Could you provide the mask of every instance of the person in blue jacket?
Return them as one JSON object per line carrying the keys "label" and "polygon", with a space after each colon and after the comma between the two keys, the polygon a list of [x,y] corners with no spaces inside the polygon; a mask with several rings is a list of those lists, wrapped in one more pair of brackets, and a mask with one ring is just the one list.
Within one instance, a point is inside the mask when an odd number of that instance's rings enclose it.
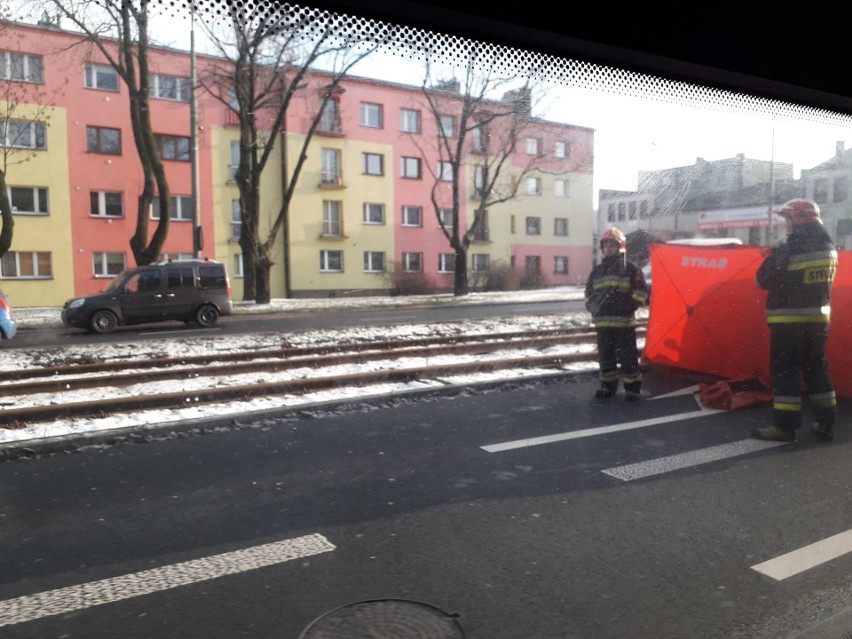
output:
{"label": "person in blue jacket", "polygon": [[811,200],[797,198],[786,202],[777,213],[786,218],[788,239],[771,250],[756,273],[756,285],[767,292],[765,313],[770,332],[770,378],[773,394],[773,425],[751,431],[752,436],[758,439],[774,441],[794,441],[802,420],[802,386],[803,382],[816,421],[810,427],[811,433],[819,440],[831,442],[836,418],[836,399],[826,354],[830,314],[831,289],[837,267],[838,253],[821,220],[819,205]]}
{"label": "person in blue jacket", "polygon": [[585,307],[591,314],[597,337],[600,387],[594,396],[607,399],[616,393],[620,376],[623,382],[626,402],[639,400],[642,382],[636,336],[635,310],[648,302],[648,291],[644,277],[638,266],[626,259],[626,237],[619,229],[612,227],[603,233],[600,240],[600,248],[604,256],[601,262],[591,272],[585,288]]}

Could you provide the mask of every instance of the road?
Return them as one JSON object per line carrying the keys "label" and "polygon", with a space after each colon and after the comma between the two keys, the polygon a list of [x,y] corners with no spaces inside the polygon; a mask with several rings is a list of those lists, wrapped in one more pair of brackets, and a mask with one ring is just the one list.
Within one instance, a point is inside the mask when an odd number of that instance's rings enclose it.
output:
{"label": "road", "polygon": [[582,299],[563,301],[552,301],[434,306],[412,306],[360,309],[317,309],[298,312],[278,313],[237,314],[220,318],[218,325],[211,329],[203,329],[174,322],[147,324],[139,326],[123,327],[108,335],[92,334],[81,330],[64,328],[60,325],[21,329],[13,340],[4,341],[0,346],[7,349],[66,345],[108,343],[155,339],[159,336],[175,338],[184,335],[237,335],[249,333],[319,330],[381,324],[390,325],[405,323],[431,323],[506,316],[530,316],[565,312],[572,313],[584,310]]}
{"label": "road", "polygon": [[415,402],[401,401],[240,425],[200,436],[184,436],[0,464],[0,515],[4,553],[0,554],[0,635],[5,638],[297,638],[316,619],[343,606],[372,613],[380,599],[399,615],[394,638],[450,636],[403,631],[417,602],[434,606],[442,619],[455,619],[469,639],[762,638],[839,636],[813,628],[836,612],[845,613],[852,591],[852,555],[847,555],[852,469],[848,463],[850,406],[844,401],[836,441],[826,446],[807,439],[788,446],[749,439],[748,431],[771,418],[768,405],[729,413],[701,410],[690,390],[699,379],[672,371],[650,370],[645,385],[653,401],[593,400],[593,379],[526,385]]}

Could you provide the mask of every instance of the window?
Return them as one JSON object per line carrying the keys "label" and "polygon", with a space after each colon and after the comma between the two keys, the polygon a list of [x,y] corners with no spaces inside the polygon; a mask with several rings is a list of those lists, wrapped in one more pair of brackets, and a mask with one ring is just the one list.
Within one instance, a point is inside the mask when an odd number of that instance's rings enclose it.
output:
{"label": "window", "polygon": [[400,131],[411,133],[421,133],[421,114],[419,110],[404,109],[400,109]]}
{"label": "window", "polygon": [[337,134],[342,132],[342,128],[340,120],[340,106],[338,100],[330,97],[324,104],[323,109],[318,127],[318,131],[325,133],[333,133]]}
{"label": "window", "polygon": [[527,256],[525,259],[525,270],[527,274],[533,275],[537,275],[541,273],[541,258],[538,256]]}
{"label": "window", "polygon": [[403,178],[416,179],[421,179],[421,159],[413,157],[401,157],[401,175]]}
{"label": "window", "polygon": [[375,175],[380,176],[384,174],[383,161],[383,155],[372,153],[362,153],[362,173],[368,175]]}
{"label": "window", "polygon": [[341,164],[340,151],[336,149],[323,148],[321,151],[321,183],[329,185],[338,185],[342,184],[341,170],[340,169]]}
{"label": "window", "polygon": [[384,224],[384,205],[376,203],[364,203],[363,208],[363,222],[366,224]]}
{"label": "window", "polygon": [[472,230],[473,233],[472,237],[473,241],[481,242],[485,242],[489,241],[488,211],[483,211],[478,215],[478,219],[474,223]]}
{"label": "window", "polygon": [[619,221],[626,221],[626,202],[619,202],[617,205],[618,211],[617,216]]}
{"label": "window", "polygon": [[90,215],[97,217],[105,217],[118,218],[123,217],[123,197],[121,192],[92,191],[90,194]]}
{"label": "window", "polygon": [[8,80],[38,83],[43,83],[43,60],[42,56],[12,52],[0,52],[0,78]]}
{"label": "window", "polygon": [[438,267],[438,273],[453,273],[455,269],[455,253],[443,253],[438,256],[439,260]]}
{"label": "window", "polygon": [[402,220],[401,222],[402,226],[421,227],[422,225],[422,207],[416,206],[402,206]]}
{"label": "window", "polygon": [[487,167],[483,165],[476,165],[474,169],[474,195],[477,197],[481,197],[486,193],[484,193],[487,181]]}
{"label": "window", "polygon": [[472,272],[477,273],[487,273],[489,270],[489,264],[490,256],[487,254],[472,254],[471,259]]}
{"label": "window", "polygon": [[456,117],[451,115],[441,115],[439,119],[440,125],[440,134],[446,138],[454,138],[456,135]]}
{"label": "window", "polygon": [[819,178],[814,180],[814,190],[813,199],[818,203],[822,204],[827,202],[828,198],[828,180],[824,178]]}
{"label": "window", "polygon": [[336,250],[322,250],[320,253],[320,272],[343,272],[343,256],[342,251]]}
{"label": "window", "polygon": [[87,126],[87,148],[88,152],[118,155],[121,154],[121,133],[120,129],[92,126]]}
{"label": "window", "polygon": [[554,196],[558,198],[563,198],[568,197],[568,181],[564,179],[556,179],[554,182]]}
{"label": "window", "polygon": [[422,272],[423,268],[423,254],[420,252],[404,252],[402,255],[402,264],[404,272]]}
{"label": "window", "polygon": [[527,155],[536,156],[540,155],[540,149],[541,143],[540,139],[536,138],[529,137],[525,139],[525,151]]}
{"label": "window", "polygon": [[382,105],[371,103],[362,103],[360,106],[360,123],[362,127],[377,128],[383,128],[383,120]]}
{"label": "window", "polygon": [[648,204],[648,200],[641,200],[640,203],[640,212],[639,210],[640,219],[646,219],[649,217]]}
{"label": "window", "polygon": [[[172,290],[190,288],[194,287],[195,282],[193,269],[190,265],[186,267],[173,267],[168,269],[166,275],[166,288]],[[185,260],[185,254],[173,254],[165,256],[167,260],[177,262]]]}
{"label": "window", "polygon": [[342,216],[341,212],[342,204],[340,201],[333,201],[325,200],[323,204],[322,236],[340,237],[343,235],[342,226]]}
{"label": "window", "polygon": [[231,199],[231,240],[236,241],[240,239],[241,235],[242,217],[240,199]]}
{"label": "window", "polygon": [[453,167],[452,163],[443,161],[439,161],[438,166],[438,176],[441,181],[453,181]]}
{"label": "window", "polygon": [[149,78],[149,90],[151,98],[187,102],[189,101],[191,88],[191,82],[190,78],[167,75],[152,74]]}
{"label": "window", "polygon": [[0,132],[2,145],[8,147],[19,148],[46,149],[46,142],[45,127],[43,123],[24,120],[14,120],[8,120],[0,121]]}
{"label": "window", "polygon": [[48,194],[48,188],[28,187],[10,187],[9,192],[9,197],[12,208],[14,214],[25,215],[45,215],[49,214]]}
{"label": "window", "polygon": [[614,222],[616,218],[616,204],[610,203],[607,208],[607,222]]}
{"label": "window", "polygon": [[[182,261],[193,259],[193,255],[190,253],[166,253],[162,256],[164,260],[173,262]],[[186,269],[180,269],[181,279],[186,282]],[[173,273],[169,272],[169,281],[168,286],[172,287],[172,281]]]}
{"label": "window", "polygon": [[438,215],[439,223],[449,230],[453,225],[453,209],[449,208],[441,208]]}
{"label": "window", "polygon": [[568,273],[568,256],[554,256],[554,265],[553,270],[554,274],[567,275]]}
{"label": "window", "polygon": [[233,273],[234,277],[238,278],[242,278],[244,276],[243,271],[243,263],[242,254],[237,253],[233,257]]}
{"label": "window", "polygon": [[526,179],[526,195],[541,195],[541,178],[535,177],[531,177]]}
{"label": "window", "polygon": [[563,141],[556,141],[554,147],[554,153],[555,157],[563,159],[567,157],[569,148],[567,143]]}
{"label": "window", "polygon": [[111,66],[96,64],[87,64],[85,67],[85,87],[95,89],[117,92],[119,91],[119,78],[117,72]]}
{"label": "window", "polygon": [[[191,196],[170,196],[170,220],[183,221],[192,221],[194,208],[193,204],[193,200]],[[155,195],[151,205],[151,213],[152,219],[159,220],[161,215],[159,197]]]}
{"label": "window", "polygon": [[236,176],[240,161],[240,145],[239,141],[232,141],[230,147],[230,182],[236,182]]}
{"label": "window", "polygon": [[541,235],[541,217],[526,216],[526,235]]}
{"label": "window", "polygon": [[835,179],[834,184],[834,189],[833,202],[841,202],[848,199],[849,189],[849,176],[843,176]]}
{"label": "window", "polygon": [[125,254],[120,252],[95,252],[93,255],[93,273],[95,277],[113,277],[125,270],[126,266]]}
{"label": "window", "polygon": [[488,139],[489,139],[487,127],[484,123],[477,123],[475,127],[471,129],[471,150],[476,153],[485,153],[488,149]]}
{"label": "window", "polygon": [[46,279],[52,277],[52,256],[50,252],[26,251],[9,251],[2,256],[0,263],[0,273],[4,278],[15,279]]}
{"label": "window", "polygon": [[569,236],[569,222],[568,218],[558,217],[554,219],[554,236]]}
{"label": "window", "polygon": [[636,220],[637,214],[636,201],[630,201],[628,204],[628,220]]}
{"label": "window", "polygon": [[163,160],[172,160],[189,162],[191,159],[190,149],[191,141],[189,137],[166,135],[155,134],[154,138],[160,155]]}
{"label": "window", "polygon": [[381,273],[385,271],[385,252],[378,252],[364,251],[364,272],[371,273]]}

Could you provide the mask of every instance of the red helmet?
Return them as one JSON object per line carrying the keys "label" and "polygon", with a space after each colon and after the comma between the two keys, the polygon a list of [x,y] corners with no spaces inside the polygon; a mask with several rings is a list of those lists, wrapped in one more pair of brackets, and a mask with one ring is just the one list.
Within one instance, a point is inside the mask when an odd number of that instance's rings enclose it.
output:
{"label": "red helmet", "polygon": [[820,215],[820,209],[816,202],[806,199],[792,199],[787,202],[776,212],[788,219],[794,224],[801,224],[819,221],[821,222]]}
{"label": "red helmet", "polygon": [[600,240],[601,248],[605,242],[614,242],[618,244],[620,250],[626,250],[626,238],[623,232],[613,226],[602,234]]}

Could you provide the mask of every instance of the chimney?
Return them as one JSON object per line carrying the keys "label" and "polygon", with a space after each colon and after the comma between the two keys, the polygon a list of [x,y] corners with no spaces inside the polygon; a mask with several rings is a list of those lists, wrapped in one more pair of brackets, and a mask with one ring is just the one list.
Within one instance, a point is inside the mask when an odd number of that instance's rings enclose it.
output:
{"label": "chimney", "polygon": [[839,157],[844,153],[845,144],[844,141],[837,141],[836,144],[836,156]]}

